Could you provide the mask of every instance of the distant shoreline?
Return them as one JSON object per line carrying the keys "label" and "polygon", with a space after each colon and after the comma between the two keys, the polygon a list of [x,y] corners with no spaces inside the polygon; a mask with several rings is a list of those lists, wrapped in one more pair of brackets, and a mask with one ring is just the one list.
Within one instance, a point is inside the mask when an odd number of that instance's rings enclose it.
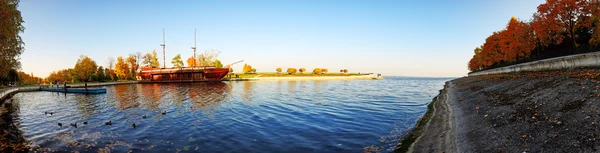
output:
{"label": "distant shoreline", "polygon": [[222,80],[227,81],[276,81],[285,80],[289,81],[304,80],[384,80],[386,79],[381,76],[373,75],[355,75],[351,76],[295,76],[275,77],[263,77],[257,76],[259,77],[245,78],[225,78]]}

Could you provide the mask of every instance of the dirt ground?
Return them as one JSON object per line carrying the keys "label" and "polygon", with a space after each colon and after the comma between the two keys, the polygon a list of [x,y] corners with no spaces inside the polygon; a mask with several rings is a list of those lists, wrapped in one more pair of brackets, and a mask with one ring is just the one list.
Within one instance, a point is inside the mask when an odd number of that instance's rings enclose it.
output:
{"label": "dirt ground", "polygon": [[447,112],[447,114],[441,113],[436,113],[427,126],[426,131],[410,148],[415,152],[548,152],[600,152],[600,90],[600,71],[593,69],[502,74],[468,77],[460,78],[447,82],[442,99],[448,99],[435,104],[436,112]]}

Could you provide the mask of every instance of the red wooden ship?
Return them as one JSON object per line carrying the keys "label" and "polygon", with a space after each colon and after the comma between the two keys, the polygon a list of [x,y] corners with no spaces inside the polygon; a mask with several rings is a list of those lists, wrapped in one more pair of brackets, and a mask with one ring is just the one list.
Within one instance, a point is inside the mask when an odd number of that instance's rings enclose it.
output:
{"label": "red wooden ship", "polygon": [[[220,81],[228,74],[230,70],[230,66],[237,63],[243,62],[243,60],[230,64],[222,68],[218,68],[214,66],[195,66],[191,67],[171,68],[159,68],[143,67],[137,74],[136,79],[142,82],[187,82],[210,81]],[[163,62],[166,62],[165,57],[165,43],[164,28],[163,31],[163,44],[160,45],[163,47]],[[194,30],[194,47],[192,47],[195,56],[196,54],[196,47],[195,43],[196,39]],[[165,65],[162,66],[165,67]]]}
{"label": "red wooden ship", "polygon": [[213,66],[203,66],[199,67],[193,67],[171,68],[155,68],[145,67],[140,70],[135,78],[141,82],[187,82],[210,81],[220,81],[228,74],[230,69],[228,67],[224,68],[217,68]]}

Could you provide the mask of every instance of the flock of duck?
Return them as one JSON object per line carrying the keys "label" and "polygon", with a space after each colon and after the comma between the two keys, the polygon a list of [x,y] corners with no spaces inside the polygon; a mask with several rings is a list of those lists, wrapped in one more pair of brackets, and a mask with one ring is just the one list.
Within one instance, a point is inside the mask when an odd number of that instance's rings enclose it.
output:
{"label": "flock of duck", "polygon": [[[77,128],[77,124],[76,122],[74,123],[70,123],[70,126],[72,126],[76,128]],[[106,125],[112,125],[112,120],[109,120],[109,121],[104,124]],[[49,115],[48,114],[52,115],[55,113],[53,112],[45,112],[45,115]],[[134,122],[132,125],[133,128],[136,128],[137,125]],[[62,123],[58,122],[58,126],[62,127],[63,125]],[[147,118],[147,115],[144,114],[142,117],[143,119]],[[165,115],[166,115],[167,112],[165,111],[160,114]],[[86,125],[89,123],[86,121],[84,121],[83,124]]]}

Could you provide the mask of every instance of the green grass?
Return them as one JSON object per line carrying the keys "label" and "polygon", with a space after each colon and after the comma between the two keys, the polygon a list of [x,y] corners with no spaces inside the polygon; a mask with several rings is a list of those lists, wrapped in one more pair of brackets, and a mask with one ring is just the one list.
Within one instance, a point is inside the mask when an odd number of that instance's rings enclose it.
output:
{"label": "green grass", "polygon": [[[320,74],[315,74],[311,72],[310,73],[308,72],[300,73],[298,72],[293,74],[289,74],[284,72],[280,73],[274,72],[259,72],[255,74],[251,74],[235,73],[235,74],[239,75],[239,78],[244,78],[263,77],[299,77],[308,76],[312,77],[319,76],[357,76],[361,74],[353,73],[344,73],[332,72]],[[235,78],[235,75],[233,75],[232,78]]]}

